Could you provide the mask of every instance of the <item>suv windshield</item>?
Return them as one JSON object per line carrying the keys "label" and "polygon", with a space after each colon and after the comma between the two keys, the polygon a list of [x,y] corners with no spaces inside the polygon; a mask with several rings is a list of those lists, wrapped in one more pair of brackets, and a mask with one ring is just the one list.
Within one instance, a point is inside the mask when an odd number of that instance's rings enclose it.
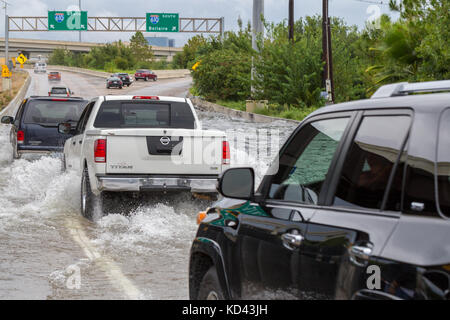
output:
{"label": "suv windshield", "polygon": [[24,124],[38,124],[46,126],[56,126],[60,123],[72,121],[77,122],[84,108],[86,101],[81,100],[79,101],[63,101],[41,100],[31,100],[26,107],[24,119]]}
{"label": "suv windshield", "polygon": [[94,127],[101,128],[168,128],[195,129],[195,120],[189,105],[187,103],[173,102],[125,101],[107,101],[102,104],[95,120]]}

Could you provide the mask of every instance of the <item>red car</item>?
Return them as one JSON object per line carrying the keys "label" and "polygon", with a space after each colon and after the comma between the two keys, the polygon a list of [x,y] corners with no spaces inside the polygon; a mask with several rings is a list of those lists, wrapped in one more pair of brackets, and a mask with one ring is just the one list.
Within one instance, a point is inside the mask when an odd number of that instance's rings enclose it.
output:
{"label": "red car", "polygon": [[157,81],[157,75],[152,71],[142,69],[144,70],[137,70],[135,74],[135,80],[137,81],[140,79],[142,79],[146,81],[150,80]]}
{"label": "red car", "polygon": [[49,72],[48,76],[48,80],[51,81],[59,81],[61,80],[61,76],[60,72]]}

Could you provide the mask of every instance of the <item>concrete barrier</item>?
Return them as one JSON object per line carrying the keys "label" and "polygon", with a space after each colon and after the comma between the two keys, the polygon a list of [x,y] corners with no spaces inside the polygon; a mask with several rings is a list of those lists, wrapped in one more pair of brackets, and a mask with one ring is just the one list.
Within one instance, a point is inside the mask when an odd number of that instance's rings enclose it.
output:
{"label": "concrete barrier", "polygon": [[226,107],[206,101],[198,97],[194,97],[189,94],[188,96],[196,108],[202,111],[207,111],[220,113],[225,114],[230,116],[247,120],[252,122],[261,123],[269,123],[275,121],[284,121],[297,124],[301,122],[294,120],[288,119],[268,116],[259,114],[242,111]]}
{"label": "concrete barrier", "polygon": [[18,107],[18,106],[26,96],[27,93],[31,83],[31,78],[29,74],[27,73],[28,74],[26,79],[24,83],[17,93],[16,95],[5,108],[0,111],[0,115],[4,115],[8,112],[11,116],[11,113],[14,109]]}
{"label": "concrete barrier", "polygon": [[[54,71],[62,71],[73,72],[101,78],[105,79],[109,78],[112,73],[104,72],[75,67],[60,66],[54,65],[49,65],[47,68]],[[159,79],[164,79],[183,78],[190,75],[190,71],[186,69],[176,69],[174,70],[152,70],[155,72]]]}

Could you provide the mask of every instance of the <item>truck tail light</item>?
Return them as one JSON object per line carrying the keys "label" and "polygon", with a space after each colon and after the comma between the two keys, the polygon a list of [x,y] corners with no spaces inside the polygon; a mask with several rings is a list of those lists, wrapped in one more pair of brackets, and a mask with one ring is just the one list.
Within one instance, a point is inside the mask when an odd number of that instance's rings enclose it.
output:
{"label": "truck tail light", "polygon": [[106,148],[107,140],[105,139],[99,139],[95,141],[94,146],[94,159],[96,163],[106,163]]}
{"label": "truck tail light", "polygon": [[161,99],[157,96],[133,96],[133,99],[136,100],[159,100]]}
{"label": "truck tail light", "polygon": [[17,132],[17,143],[19,144],[23,144],[24,142],[25,136],[24,131],[20,130],[18,131]]}
{"label": "truck tail light", "polygon": [[222,146],[222,164],[226,164],[226,165],[230,164],[230,150],[229,143],[227,141],[223,141]]}

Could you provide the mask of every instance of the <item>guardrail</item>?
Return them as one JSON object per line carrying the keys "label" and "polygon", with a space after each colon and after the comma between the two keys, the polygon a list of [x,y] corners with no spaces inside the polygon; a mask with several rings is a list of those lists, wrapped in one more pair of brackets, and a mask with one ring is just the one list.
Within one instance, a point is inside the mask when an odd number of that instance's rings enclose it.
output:
{"label": "guardrail", "polygon": [[24,83],[17,93],[15,97],[11,100],[7,106],[0,111],[0,115],[5,115],[3,114],[9,113],[11,116],[11,111],[13,112],[16,107],[20,104],[25,97],[31,83],[31,77],[28,75]]}
{"label": "guardrail", "polygon": [[190,98],[196,109],[203,111],[215,112],[224,114],[228,115],[232,117],[244,119],[252,122],[261,123],[269,123],[275,121],[284,121],[292,123],[299,124],[300,121],[282,118],[268,116],[239,110],[233,109],[216,104],[209,102],[198,97],[195,97],[188,93],[188,98]]}
{"label": "guardrail", "polygon": [[[62,71],[73,72],[101,78],[105,79],[110,77],[111,73],[86,69],[75,67],[60,66],[54,65],[48,65],[48,69],[56,71]],[[177,69],[175,70],[152,70],[155,72],[159,79],[164,79],[183,78],[190,75],[190,71],[186,69]]]}

